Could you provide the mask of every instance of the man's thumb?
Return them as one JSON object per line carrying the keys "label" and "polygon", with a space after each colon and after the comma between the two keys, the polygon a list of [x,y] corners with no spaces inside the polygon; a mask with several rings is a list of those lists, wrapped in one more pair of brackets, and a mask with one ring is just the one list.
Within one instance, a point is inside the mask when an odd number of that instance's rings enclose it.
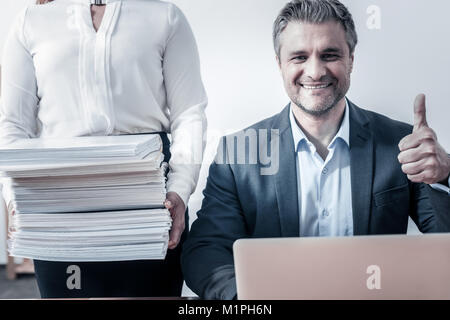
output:
{"label": "man's thumb", "polygon": [[415,131],[421,128],[421,127],[428,126],[426,119],[426,102],[425,95],[423,94],[419,94],[416,98],[414,104],[414,127],[413,131]]}

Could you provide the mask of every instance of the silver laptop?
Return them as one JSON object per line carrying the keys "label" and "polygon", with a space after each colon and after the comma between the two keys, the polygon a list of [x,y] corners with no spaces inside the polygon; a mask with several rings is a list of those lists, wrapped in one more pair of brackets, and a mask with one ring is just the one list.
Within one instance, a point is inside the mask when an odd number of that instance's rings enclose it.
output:
{"label": "silver laptop", "polygon": [[236,241],[233,246],[236,274],[238,299],[280,299],[284,300],[315,299],[450,299],[450,234],[431,234],[414,236],[399,235],[391,236],[368,236],[333,238],[289,238],[243,239]]}

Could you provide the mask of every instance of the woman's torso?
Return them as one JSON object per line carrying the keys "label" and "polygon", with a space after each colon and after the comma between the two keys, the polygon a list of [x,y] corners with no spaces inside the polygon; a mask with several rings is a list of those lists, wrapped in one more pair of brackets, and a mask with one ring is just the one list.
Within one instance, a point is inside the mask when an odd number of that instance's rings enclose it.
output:
{"label": "woman's torso", "polygon": [[24,36],[34,64],[39,98],[38,120],[40,127],[38,136],[72,136],[169,131],[169,115],[164,84],[163,61],[165,46],[170,34],[168,21],[171,5],[163,2],[134,0],[112,1],[107,4],[101,24],[97,32],[93,27],[89,1],[78,1],[58,0],[48,4],[28,7],[24,22]]}

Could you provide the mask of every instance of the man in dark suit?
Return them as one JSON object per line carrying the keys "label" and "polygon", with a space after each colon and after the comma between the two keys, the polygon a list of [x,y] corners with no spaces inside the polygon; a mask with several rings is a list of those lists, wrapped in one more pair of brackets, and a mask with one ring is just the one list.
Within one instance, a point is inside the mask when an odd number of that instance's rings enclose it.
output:
{"label": "man in dark suit", "polygon": [[[415,120],[414,127],[362,109],[345,98],[349,87],[357,38],[351,14],[338,0],[296,0],[285,5],[274,25],[274,42],[277,59],[287,92],[291,102],[282,112],[234,135],[223,138],[215,161],[211,166],[201,209],[183,248],[182,265],[187,285],[203,299],[231,299],[236,297],[232,244],[239,238],[250,238],[316,236],[344,236],[378,234],[406,234],[409,215],[422,232],[450,232],[450,198],[448,192],[450,159],[438,142],[433,130],[427,126],[425,115],[425,97],[419,94],[414,105]],[[268,154],[272,160],[269,167]]]}

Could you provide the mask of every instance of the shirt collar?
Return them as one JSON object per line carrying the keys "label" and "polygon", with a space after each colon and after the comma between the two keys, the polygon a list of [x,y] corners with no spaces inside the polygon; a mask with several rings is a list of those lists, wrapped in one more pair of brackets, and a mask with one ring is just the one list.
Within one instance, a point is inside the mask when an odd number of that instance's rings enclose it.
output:
{"label": "shirt collar", "polygon": [[[349,109],[348,101],[345,97],[346,106],[345,107],[343,119],[341,123],[340,127],[337,133],[327,148],[333,148],[337,140],[339,139],[346,143],[349,148],[350,144],[349,138],[350,132]],[[298,147],[300,142],[304,141],[310,143],[307,137],[302,130],[297,124],[292,108],[292,104],[291,102],[289,115],[292,132],[294,141],[294,146],[298,152]]]}

